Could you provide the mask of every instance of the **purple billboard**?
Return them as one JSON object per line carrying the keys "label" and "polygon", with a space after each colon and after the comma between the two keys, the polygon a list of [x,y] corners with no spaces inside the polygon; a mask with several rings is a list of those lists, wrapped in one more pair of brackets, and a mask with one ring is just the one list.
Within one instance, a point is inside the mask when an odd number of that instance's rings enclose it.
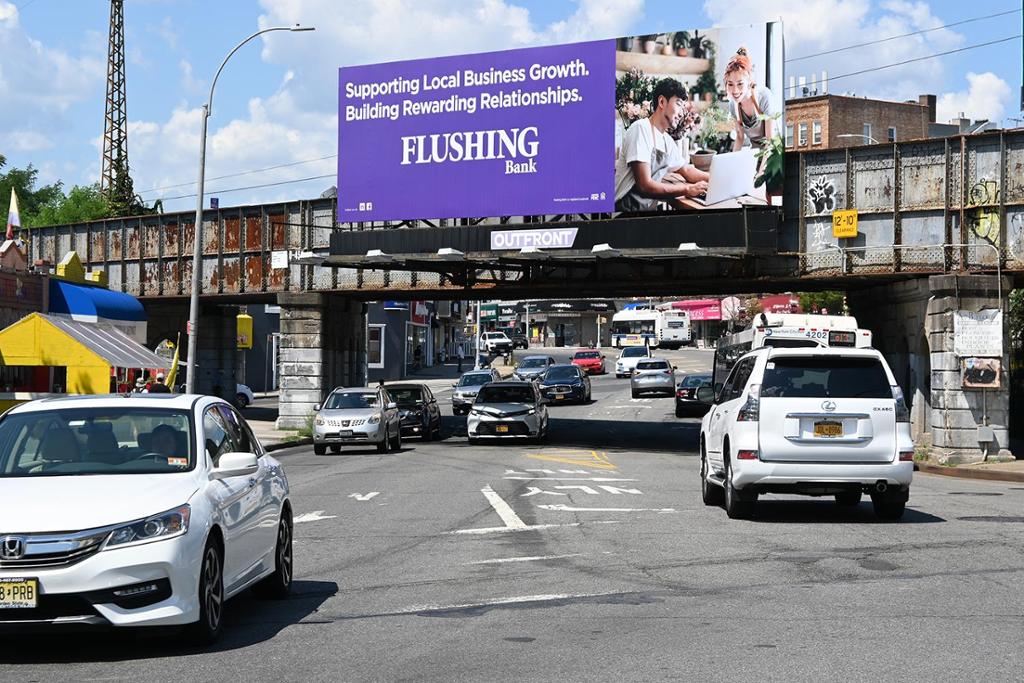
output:
{"label": "purple billboard", "polygon": [[782,27],[760,24],[746,27],[689,31],[553,46],[343,68],[339,69],[338,220],[342,222],[616,212],[630,214],[736,208],[777,203],[781,195]]}

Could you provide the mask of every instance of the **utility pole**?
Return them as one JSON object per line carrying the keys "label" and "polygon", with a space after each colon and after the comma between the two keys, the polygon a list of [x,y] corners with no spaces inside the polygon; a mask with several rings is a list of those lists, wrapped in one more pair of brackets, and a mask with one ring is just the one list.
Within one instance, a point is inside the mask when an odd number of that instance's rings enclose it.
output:
{"label": "utility pole", "polygon": [[120,174],[128,177],[126,98],[124,24],[123,0],[111,0],[108,46],[108,58],[100,191],[109,201],[118,198],[114,196]]}

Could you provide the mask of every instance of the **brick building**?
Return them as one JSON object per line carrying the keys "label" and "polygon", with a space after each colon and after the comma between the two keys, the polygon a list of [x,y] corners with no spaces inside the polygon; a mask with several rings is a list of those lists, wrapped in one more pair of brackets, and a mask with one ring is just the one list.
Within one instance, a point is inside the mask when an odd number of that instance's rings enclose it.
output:
{"label": "brick building", "polygon": [[929,137],[929,125],[936,122],[936,97],[932,95],[920,95],[918,102],[895,102],[829,94],[824,94],[786,100],[785,144],[787,149],[822,149],[847,147]]}

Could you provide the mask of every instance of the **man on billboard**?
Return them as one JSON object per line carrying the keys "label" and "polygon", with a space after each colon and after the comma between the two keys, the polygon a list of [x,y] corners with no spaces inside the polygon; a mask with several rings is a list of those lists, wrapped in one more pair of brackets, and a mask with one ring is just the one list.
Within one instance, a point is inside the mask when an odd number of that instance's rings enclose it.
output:
{"label": "man on billboard", "polygon": [[659,202],[681,197],[698,197],[707,191],[709,174],[683,162],[682,155],[676,143],[667,131],[675,126],[683,115],[687,96],[684,86],[675,78],[664,78],[655,85],[652,98],[654,110],[650,117],[637,120],[626,130],[616,166],[615,181],[615,210],[623,212],[656,211]]}

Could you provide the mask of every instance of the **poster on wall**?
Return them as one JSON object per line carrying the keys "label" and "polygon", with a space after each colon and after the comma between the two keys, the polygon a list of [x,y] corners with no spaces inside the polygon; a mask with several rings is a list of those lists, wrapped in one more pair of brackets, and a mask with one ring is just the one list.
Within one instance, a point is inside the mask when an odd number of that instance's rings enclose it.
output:
{"label": "poster on wall", "polygon": [[338,217],[340,222],[606,212],[630,215],[777,204],[782,192],[783,41],[780,22],[737,27],[701,29],[552,46],[339,68]]}

